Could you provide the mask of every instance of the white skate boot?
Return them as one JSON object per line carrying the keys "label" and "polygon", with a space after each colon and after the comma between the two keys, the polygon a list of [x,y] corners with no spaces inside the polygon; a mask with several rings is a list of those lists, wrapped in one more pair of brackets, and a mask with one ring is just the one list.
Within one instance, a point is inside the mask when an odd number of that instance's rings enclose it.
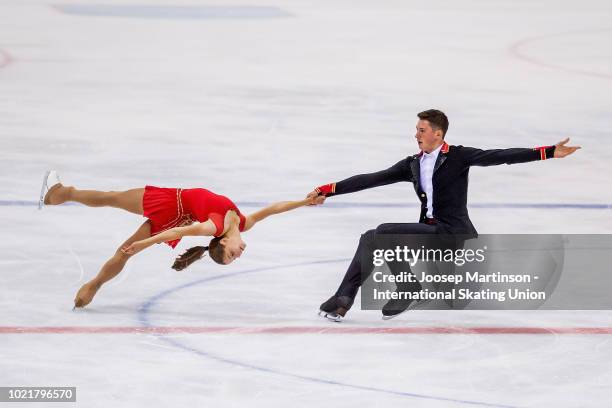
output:
{"label": "white skate boot", "polygon": [[38,209],[42,209],[45,204],[48,204],[48,199],[49,193],[61,186],[61,182],[59,178],[58,174],[56,170],[49,170],[45,172],[45,173],[40,194]]}

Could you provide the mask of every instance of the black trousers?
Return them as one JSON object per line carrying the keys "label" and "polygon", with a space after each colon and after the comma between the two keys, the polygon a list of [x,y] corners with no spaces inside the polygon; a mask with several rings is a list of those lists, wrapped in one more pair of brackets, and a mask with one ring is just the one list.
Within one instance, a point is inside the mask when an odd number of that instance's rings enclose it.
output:
{"label": "black trousers", "polygon": [[[353,299],[355,298],[363,280],[367,279],[373,270],[373,264],[370,258],[369,269],[363,270],[362,276],[362,257],[366,257],[372,258],[373,250],[377,249],[376,241],[377,235],[390,234],[427,234],[432,235],[437,234],[437,226],[423,223],[386,223],[380,225],[375,229],[369,230],[361,235],[358,247],[354,256],[336,293],[336,296],[348,296]],[[393,267],[390,267],[392,273],[397,275],[400,271],[395,271]],[[420,283],[416,282],[415,285],[420,287]]]}

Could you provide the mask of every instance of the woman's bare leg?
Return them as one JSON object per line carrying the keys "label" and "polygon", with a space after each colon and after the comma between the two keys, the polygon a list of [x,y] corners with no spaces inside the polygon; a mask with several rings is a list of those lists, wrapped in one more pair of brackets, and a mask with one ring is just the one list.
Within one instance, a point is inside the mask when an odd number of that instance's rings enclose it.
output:
{"label": "woman's bare leg", "polygon": [[143,206],[142,202],[145,189],[140,188],[119,192],[111,191],[107,192],[91,190],[79,190],[74,187],[62,186],[51,189],[45,199],[45,203],[52,205],[61,204],[68,201],[78,202],[87,206],[94,207],[110,207],[119,208],[139,215],[143,215]]}
{"label": "woman's bare leg", "polygon": [[83,307],[90,303],[95,295],[102,285],[113,278],[121,272],[128,260],[133,255],[128,255],[122,252],[121,248],[134,242],[150,237],[151,226],[148,220],[140,226],[138,230],[119,247],[114,254],[102,267],[97,276],[90,281],[83,285],[77,293],[75,299],[75,307]]}

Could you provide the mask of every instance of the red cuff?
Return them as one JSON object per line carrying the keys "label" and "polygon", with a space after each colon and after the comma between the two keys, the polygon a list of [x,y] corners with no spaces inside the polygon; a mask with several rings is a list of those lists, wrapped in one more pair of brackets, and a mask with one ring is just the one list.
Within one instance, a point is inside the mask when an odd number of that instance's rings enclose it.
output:
{"label": "red cuff", "polygon": [[540,154],[540,160],[544,160],[549,159],[554,157],[554,150],[555,146],[538,146],[540,147],[536,147],[532,150],[538,150]]}
{"label": "red cuff", "polygon": [[316,188],[315,189],[316,192],[320,195],[327,196],[331,195],[335,193],[336,183],[328,183],[330,184],[323,185]]}

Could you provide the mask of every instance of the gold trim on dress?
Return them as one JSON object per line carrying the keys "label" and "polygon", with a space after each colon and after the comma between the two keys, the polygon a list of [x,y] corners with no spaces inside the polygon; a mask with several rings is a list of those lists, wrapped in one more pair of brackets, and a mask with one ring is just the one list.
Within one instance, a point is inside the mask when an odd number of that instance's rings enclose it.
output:
{"label": "gold trim on dress", "polygon": [[151,234],[152,236],[157,235],[168,230],[176,227],[180,227],[190,225],[194,222],[190,214],[184,214],[182,203],[182,196],[181,194],[183,189],[178,188],[177,191],[177,214],[176,218],[169,222],[163,225],[161,230]]}

